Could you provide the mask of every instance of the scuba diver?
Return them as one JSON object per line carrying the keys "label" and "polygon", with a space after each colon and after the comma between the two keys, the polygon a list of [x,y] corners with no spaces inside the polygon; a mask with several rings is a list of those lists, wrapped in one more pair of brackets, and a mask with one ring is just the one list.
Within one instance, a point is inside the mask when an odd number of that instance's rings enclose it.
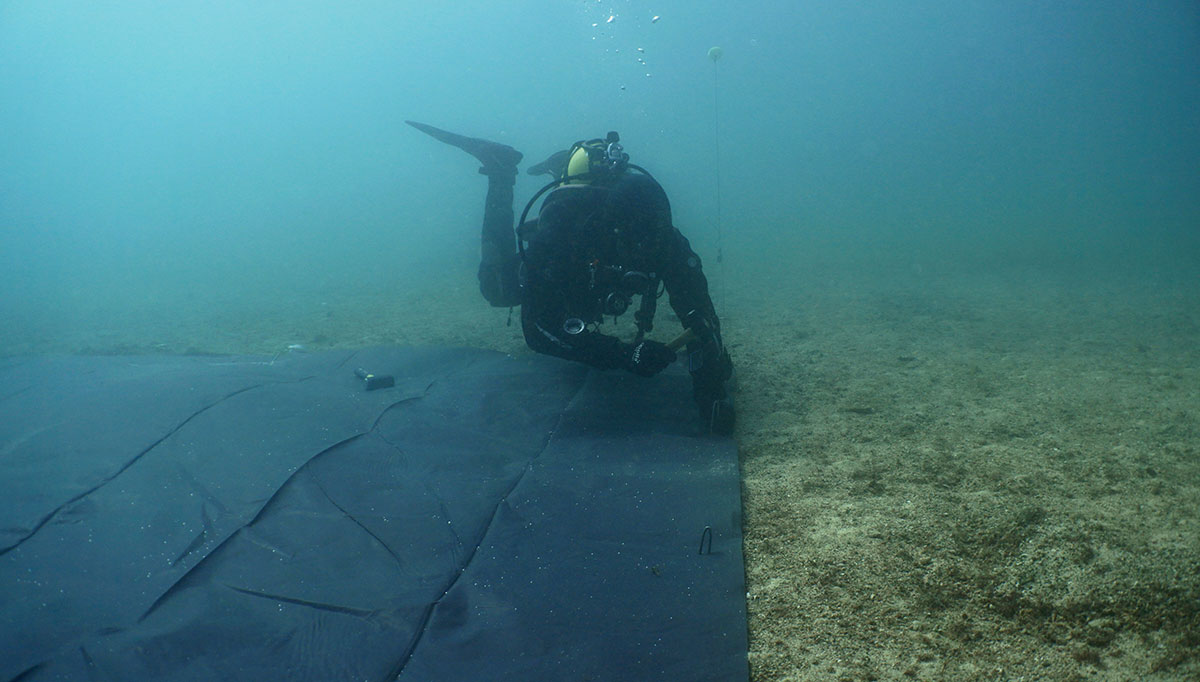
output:
{"label": "scuba diver", "polygon": [[[527,203],[514,235],[514,185],[522,153],[507,145],[453,133],[409,120],[410,125],[477,158],[488,183],[482,230],[481,261],[478,272],[481,294],[495,307],[521,307],[521,322],[526,343],[532,350],[604,369],[624,369],[646,378],[658,374],[677,359],[677,348],[685,345],[695,400],[702,420],[713,434],[731,434],[736,414],[727,385],[733,370],[698,257],[673,223],[667,193],[647,171],[631,163],[614,131],[604,138],[581,141],[527,170],[531,174],[545,173],[555,177]],[[652,328],[657,301],[664,291],[686,332],[668,345],[644,337]],[[606,315],[614,318],[626,312],[636,295],[640,302],[633,315],[638,330],[632,343],[599,331]],[[541,196],[546,196],[535,218],[526,220],[531,209]]]}

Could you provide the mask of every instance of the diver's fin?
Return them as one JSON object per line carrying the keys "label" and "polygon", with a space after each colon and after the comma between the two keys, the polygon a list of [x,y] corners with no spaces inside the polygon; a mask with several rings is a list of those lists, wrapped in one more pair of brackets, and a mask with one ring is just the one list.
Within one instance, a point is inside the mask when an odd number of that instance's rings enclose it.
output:
{"label": "diver's fin", "polygon": [[410,125],[440,141],[462,149],[479,160],[483,167],[479,172],[487,174],[498,171],[506,171],[515,173],[517,164],[522,160],[523,154],[510,146],[478,138],[467,137],[414,121],[405,121]]}
{"label": "diver's fin", "polygon": [[565,175],[570,154],[569,150],[561,150],[555,152],[543,161],[527,169],[528,175],[534,175],[547,174],[559,179]]}

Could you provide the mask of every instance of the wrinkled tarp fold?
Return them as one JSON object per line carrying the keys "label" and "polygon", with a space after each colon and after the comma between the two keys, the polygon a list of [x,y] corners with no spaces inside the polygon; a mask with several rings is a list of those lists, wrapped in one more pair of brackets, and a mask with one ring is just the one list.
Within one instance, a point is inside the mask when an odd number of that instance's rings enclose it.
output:
{"label": "wrinkled tarp fold", "polygon": [[[311,680],[380,680],[747,679],[738,461],[733,442],[700,435],[687,375],[677,368],[652,380],[595,371],[553,359],[466,349],[375,348],[275,357],[83,357],[11,358],[0,361],[0,609],[0,679]],[[367,392],[353,371],[395,375],[395,387]],[[699,552],[704,528],[712,528],[712,551]]]}

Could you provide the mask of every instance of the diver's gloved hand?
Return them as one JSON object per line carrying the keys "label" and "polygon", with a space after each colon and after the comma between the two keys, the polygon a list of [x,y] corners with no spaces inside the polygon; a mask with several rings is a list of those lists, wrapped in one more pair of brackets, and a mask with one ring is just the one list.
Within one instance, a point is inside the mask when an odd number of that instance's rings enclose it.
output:
{"label": "diver's gloved hand", "polygon": [[650,377],[659,373],[676,360],[676,353],[664,344],[653,340],[644,340],[637,344],[630,346],[627,367],[629,371],[644,377]]}
{"label": "diver's gloved hand", "polygon": [[697,310],[693,310],[687,314],[683,320],[684,327],[690,331],[693,337],[687,345],[691,367],[693,371],[698,367],[697,361],[702,361],[714,360],[724,353],[718,322],[714,319],[710,320]]}
{"label": "diver's gloved hand", "polygon": [[692,334],[692,338],[687,344],[687,357],[689,370],[693,377],[698,396],[700,392],[715,394],[732,375],[732,360],[723,345],[717,324],[704,318],[693,311],[684,322]]}
{"label": "diver's gloved hand", "polygon": [[692,372],[693,384],[693,395],[703,423],[707,425],[711,433],[726,436],[732,433],[736,416],[733,401],[727,387],[727,382],[732,374],[732,362],[728,354],[722,351],[716,357],[707,359],[705,363]]}
{"label": "diver's gloved hand", "polygon": [[693,396],[703,422],[713,434],[724,436],[732,434],[736,417],[733,401],[726,385],[733,375],[732,361],[722,342],[718,324],[693,311],[685,320],[685,324],[695,337],[688,344],[688,362],[693,381]]}

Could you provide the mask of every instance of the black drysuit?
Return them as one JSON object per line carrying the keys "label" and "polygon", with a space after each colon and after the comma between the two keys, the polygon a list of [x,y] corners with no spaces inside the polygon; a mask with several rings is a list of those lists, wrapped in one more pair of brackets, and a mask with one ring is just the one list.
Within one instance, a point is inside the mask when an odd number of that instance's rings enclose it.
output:
{"label": "black drysuit", "polygon": [[712,304],[699,257],[693,252],[687,239],[673,226],[669,202],[662,187],[648,175],[628,169],[602,182],[563,185],[548,192],[536,220],[520,227],[521,236],[526,245],[523,258],[517,251],[512,230],[512,180],[504,174],[489,175],[489,189],[484,221],[482,259],[479,272],[481,292],[493,306],[521,306],[521,318],[525,340],[532,350],[605,369],[635,369],[640,350],[637,343],[629,343],[596,330],[605,315],[621,314],[636,296],[644,300],[634,314],[642,330],[649,331],[654,301],[663,285],[676,316],[696,335],[686,348],[696,401],[703,419],[711,419],[718,413],[714,403],[721,402],[727,412],[716,429],[727,432],[732,425],[732,406],[724,389],[733,367],[721,341],[719,321]]}

